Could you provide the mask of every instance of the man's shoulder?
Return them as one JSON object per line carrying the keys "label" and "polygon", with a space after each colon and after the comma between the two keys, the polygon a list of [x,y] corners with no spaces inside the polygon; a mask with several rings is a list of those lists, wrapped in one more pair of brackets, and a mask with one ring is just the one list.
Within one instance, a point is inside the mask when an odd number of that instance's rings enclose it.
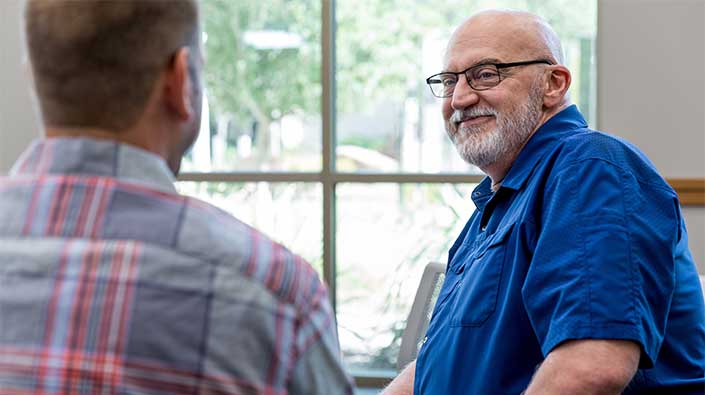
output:
{"label": "man's shoulder", "polygon": [[153,258],[161,262],[166,255],[176,254],[193,262],[214,267],[216,282],[226,278],[233,283],[253,288],[265,303],[304,304],[305,294],[311,290],[324,289],[316,273],[308,263],[268,237],[222,210],[208,203],[145,183],[102,176],[74,174],[49,174],[51,175],[5,177],[0,179],[0,222],[0,235],[8,237],[69,237],[79,239],[131,240],[144,244],[150,252],[162,256]]}
{"label": "man's shoulder", "polygon": [[264,289],[280,302],[292,306],[299,311],[312,301],[306,298],[326,291],[315,270],[302,258],[258,230],[250,226],[228,213],[210,204],[194,198],[186,197],[186,206],[183,225],[178,240],[178,249],[187,254],[196,256],[216,266],[216,275],[220,278],[241,279]]}
{"label": "man's shoulder", "polygon": [[665,182],[645,153],[632,143],[620,137],[604,132],[588,128],[577,129],[572,133],[564,135],[558,142],[552,152],[554,168],[559,171],[566,169],[587,166],[592,166],[596,163],[601,163],[605,165],[631,174],[641,182],[661,184]]}
{"label": "man's shoulder", "polygon": [[569,160],[578,161],[592,159],[617,159],[622,155],[636,155],[641,156],[646,159],[645,155],[635,146],[626,140],[614,135],[594,129],[586,128],[577,129],[572,133],[564,135],[559,141],[557,148],[567,151],[564,154],[570,154]]}

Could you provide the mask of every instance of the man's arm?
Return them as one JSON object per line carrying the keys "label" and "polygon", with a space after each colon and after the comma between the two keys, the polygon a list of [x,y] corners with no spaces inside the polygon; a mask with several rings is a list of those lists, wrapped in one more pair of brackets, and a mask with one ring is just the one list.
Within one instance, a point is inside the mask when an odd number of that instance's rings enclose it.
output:
{"label": "man's arm", "polygon": [[525,392],[526,395],[581,394],[589,395],[594,394],[605,395],[620,394],[631,380],[637,370],[641,351],[639,345],[635,342],[620,340],[576,340],[566,342],[551,351],[534,376],[529,386]]}
{"label": "man's arm", "polygon": [[315,278],[300,282],[304,284],[310,284],[312,280],[316,289],[308,298],[311,302],[306,308],[300,311],[299,315],[295,341],[297,346],[294,354],[298,356],[289,377],[288,384],[288,395],[354,395],[354,384],[344,368],[342,361],[337,334],[336,323],[326,287],[320,282],[311,268],[307,266],[306,270],[308,275]]}
{"label": "man's arm", "polygon": [[413,389],[415,374],[415,367],[416,361],[414,360],[406,366],[402,372],[378,395],[413,395]]}
{"label": "man's arm", "polygon": [[345,370],[341,362],[340,353],[337,346],[337,341],[332,340],[333,334],[323,334],[329,338],[314,342],[301,356],[292,370],[287,392],[291,395],[353,395],[354,391],[352,381]]}

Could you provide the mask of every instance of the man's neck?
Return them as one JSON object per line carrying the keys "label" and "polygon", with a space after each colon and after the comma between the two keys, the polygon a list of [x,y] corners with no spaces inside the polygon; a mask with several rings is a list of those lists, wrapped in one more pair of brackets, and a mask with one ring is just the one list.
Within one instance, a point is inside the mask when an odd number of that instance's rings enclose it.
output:
{"label": "man's neck", "polygon": [[491,187],[492,192],[497,192],[501,186],[501,184],[503,180],[496,181],[492,180]]}
{"label": "man's neck", "polygon": [[95,128],[75,127],[65,127],[45,126],[45,136],[49,138],[64,137],[74,138],[81,137],[85,137],[108,140],[119,140],[119,135],[118,133],[102,129]]}
{"label": "man's neck", "polygon": [[491,179],[491,188],[495,193],[500,187],[502,182],[522,150],[535,131],[527,138],[527,139],[520,148],[509,154],[500,160],[480,169]]}

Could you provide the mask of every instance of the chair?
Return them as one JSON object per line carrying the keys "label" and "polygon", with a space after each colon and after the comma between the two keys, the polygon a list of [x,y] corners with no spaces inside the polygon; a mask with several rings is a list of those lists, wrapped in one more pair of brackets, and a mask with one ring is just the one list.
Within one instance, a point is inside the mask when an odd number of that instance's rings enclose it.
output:
{"label": "chair", "polygon": [[408,317],[406,326],[403,333],[397,361],[397,369],[400,371],[408,364],[415,359],[425,336],[431,316],[433,307],[437,298],[445,277],[446,264],[434,262],[430,262],[425,268]]}

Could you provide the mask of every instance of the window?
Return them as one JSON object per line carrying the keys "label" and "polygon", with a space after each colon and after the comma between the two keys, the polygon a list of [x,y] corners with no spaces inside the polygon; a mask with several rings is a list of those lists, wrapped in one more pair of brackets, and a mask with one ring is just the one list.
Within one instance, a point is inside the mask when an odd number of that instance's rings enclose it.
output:
{"label": "window", "polygon": [[432,97],[423,80],[441,69],[443,50],[452,31],[467,15],[486,7],[508,7],[536,12],[549,20],[561,36],[573,76],[572,97],[589,120],[594,120],[595,98],[594,47],[596,24],[596,0],[491,0],[430,2],[418,0],[277,0],[255,1],[203,0],[207,95],[201,135],[184,163],[179,190],[214,203],[287,245],[314,265],[328,283],[338,318],[341,345],[348,368],[358,377],[391,377],[405,320],[424,265],[430,261],[445,261],[448,248],[474,209],[468,194],[483,175],[460,159],[445,134],[440,113],[440,101]]}

